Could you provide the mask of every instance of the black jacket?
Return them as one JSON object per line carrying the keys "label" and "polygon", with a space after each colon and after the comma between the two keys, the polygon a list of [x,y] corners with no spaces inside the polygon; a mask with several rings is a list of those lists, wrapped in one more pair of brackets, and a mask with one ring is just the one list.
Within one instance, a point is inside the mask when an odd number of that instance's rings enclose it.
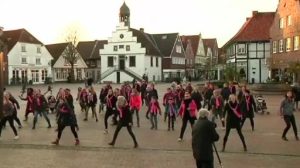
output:
{"label": "black jacket", "polygon": [[200,118],[196,123],[193,128],[192,133],[192,143],[193,155],[196,160],[207,161],[212,161],[213,159],[213,146],[212,146],[215,141],[218,141],[219,137],[215,129],[215,124],[207,119],[208,118]]}
{"label": "black jacket", "polygon": [[194,100],[197,106],[197,110],[199,110],[201,107],[201,103],[203,100],[202,96],[200,92],[193,92],[191,96],[193,100]]}

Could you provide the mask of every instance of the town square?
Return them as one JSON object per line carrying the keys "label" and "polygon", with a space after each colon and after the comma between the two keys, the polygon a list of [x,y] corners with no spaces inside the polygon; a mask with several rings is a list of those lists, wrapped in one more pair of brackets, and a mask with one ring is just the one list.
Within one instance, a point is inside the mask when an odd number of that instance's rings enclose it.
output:
{"label": "town square", "polygon": [[[69,167],[169,167],[173,168],[186,167],[208,168],[219,167],[237,167],[254,168],[258,167],[291,168],[299,167],[300,161],[299,132],[300,102],[300,0],[272,0],[265,2],[247,0],[243,3],[237,0],[219,1],[217,6],[213,5],[216,0],[208,1],[179,0],[158,2],[145,0],[138,1],[130,0],[73,2],[61,1],[61,6],[47,1],[48,9],[42,6],[38,9],[49,21],[37,20],[33,11],[33,0],[4,2],[6,6],[14,6],[21,11],[29,10],[23,15],[0,16],[0,88],[3,92],[0,97],[0,139],[0,168]],[[64,16],[69,7],[73,7],[76,13]],[[98,14],[98,20],[86,19]],[[190,24],[192,19],[201,21]],[[56,13],[49,10],[56,7]],[[230,26],[229,19],[225,17],[233,18]]]}

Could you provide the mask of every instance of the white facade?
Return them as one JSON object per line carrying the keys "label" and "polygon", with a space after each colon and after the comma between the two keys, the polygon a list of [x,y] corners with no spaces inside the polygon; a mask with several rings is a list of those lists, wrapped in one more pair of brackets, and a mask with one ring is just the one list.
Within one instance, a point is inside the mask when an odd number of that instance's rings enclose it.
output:
{"label": "white facade", "polygon": [[8,54],[8,74],[9,84],[18,83],[27,80],[27,82],[32,81],[33,84],[40,84],[44,83],[47,77],[52,77],[51,63],[52,57],[44,45],[27,43],[17,42],[15,46],[12,48]]}
{"label": "white facade", "polygon": [[[149,81],[160,81],[162,72],[161,65],[161,56],[156,56],[146,55],[146,48],[142,47],[141,43],[137,42],[137,37],[134,37],[132,31],[130,31],[129,27],[124,25],[124,22],[120,22],[120,24],[112,34],[112,36],[108,40],[108,44],[105,44],[103,49],[100,49],[101,61],[101,82],[109,81],[115,83],[120,83],[133,80],[133,75],[141,79],[144,74],[148,75]],[[152,60],[152,66],[151,63],[151,58]],[[130,61],[132,63],[130,66]]]}
{"label": "white facade", "polygon": [[[67,60],[61,55],[57,60],[53,66],[53,79],[55,82],[66,81],[68,79],[71,68],[71,67]],[[85,71],[87,67],[86,63],[85,62],[80,55],[80,54],[77,55],[78,59],[76,63],[74,65],[74,74],[75,80],[84,80],[85,78]]]}
{"label": "white facade", "polygon": [[265,83],[267,80],[269,76],[269,71],[266,60],[270,57],[270,43],[268,42],[256,42],[258,43],[252,42],[254,43],[240,43],[232,45],[227,51],[227,55],[230,54],[229,59],[227,59],[227,64],[234,64],[236,63],[237,70],[239,73],[241,69],[244,69],[246,74],[246,78],[249,83],[255,82],[253,83]]}

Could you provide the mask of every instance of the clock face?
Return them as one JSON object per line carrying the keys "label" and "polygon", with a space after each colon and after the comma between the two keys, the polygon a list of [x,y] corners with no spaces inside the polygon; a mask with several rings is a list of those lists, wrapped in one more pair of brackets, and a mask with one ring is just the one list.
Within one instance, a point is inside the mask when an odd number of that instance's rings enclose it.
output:
{"label": "clock face", "polygon": [[123,39],[124,37],[124,35],[122,34],[120,34],[120,38]]}

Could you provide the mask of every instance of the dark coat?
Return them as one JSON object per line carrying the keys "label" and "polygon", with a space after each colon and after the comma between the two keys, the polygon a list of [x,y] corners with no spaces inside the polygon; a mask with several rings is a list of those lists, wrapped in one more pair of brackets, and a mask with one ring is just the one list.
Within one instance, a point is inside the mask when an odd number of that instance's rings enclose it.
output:
{"label": "dark coat", "polygon": [[[48,106],[46,98],[42,95],[38,97],[34,97],[33,101],[33,105],[34,111],[41,112],[46,110]],[[40,104],[38,104],[38,103],[38,98],[40,102]]]}
{"label": "dark coat", "polygon": [[123,106],[120,110],[119,108],[120,117],[119,124],[124,127],[127,126],[129,126],[130,123],[132,123],[132,113],[131,113],[129,105],[128,105],[124,107]]}
{"label": "dark coat", "polygon": [[57,110],[58,114],[58,118],[57,122],[59,126],[77,126],[77,121],[76,116],[73,110],[68,103],[61,103],[63,104],[58,104]]}
{"label": "dark coat", "polygon": [[241,109],[242,115],[243,113],[243,117],[249,118],[253,118],[254,116],[254,111],[256,111],[256,104],[254,99],[252,95],[250,95],[250,98],[249,103],[250,101],[249,108],[249,112],[247,109],[247,103],[245,95],[243,95],[240,102]]}
{"label": "dark coat", "polygon": [[237,102],[235,103],[230,102],[226,103],[224,110],[224,114],[223,114],[225,117],[227,113],[226,122],[226,127],[231,128],[240,128],[241,118],[236,115],[231,108],[232,106],[232,108],[236,108],[238,113],[241,115],[242,115],[241,113],[240,106]]}
{"label": "dark coat", "polygon": [[200,92],[193,92],[191,96],[193,100],[194,100],[197,106],[197,110],[199,110],[201,107],[201,103],[203,100],[202,96]]}
{"label": "dark coat", "polygon": [[221,95],[226,102],[228,100],[231,93],[230,89],[228,88],[230,87],[224,87],[223,89],[222,87],[221,94]]}
{"label": "dark coat", "polygon": [[218,141],[219,137],[215,129],[215,124],[207,119],[208,118],[200,118],[195,124],[192,131],[192,143],[193,155],[196,160],[207,161],[213,161],[213,146],[212,146],[215,141]]}

